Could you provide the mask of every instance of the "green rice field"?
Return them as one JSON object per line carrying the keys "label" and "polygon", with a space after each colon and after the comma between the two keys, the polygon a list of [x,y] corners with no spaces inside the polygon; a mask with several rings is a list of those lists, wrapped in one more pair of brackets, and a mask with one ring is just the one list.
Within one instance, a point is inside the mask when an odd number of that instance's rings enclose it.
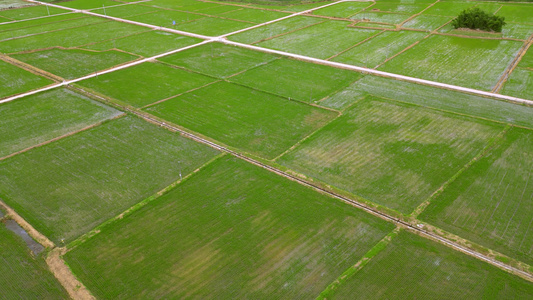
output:
{"label": "green rice field", "polygon": [[121,112],[106,106],[66,89],[59,89],[44,92],[12,102],[0,104],[0,115],[4,116],[0,120],[0,157],[2,157],[63,135],[92,125],[110,118],[118,116]]}
{"label": "green rice field", "polygon": [[[364,0],[358,1],[234,0],[42,0],[57,8],[18,0],[1,0],[0,5],[0,299],[396,299],[533,299],[533,64],[533,2],[514,1],[456,0]],[[452,20],[464,10],[475,7],[506,19],[501,33],[453,27]]]}
{"label": "green rice field", "polygon": [[512,128],[504,137],[504,139],[476,164],[461,176],[437,198],[427,209],[421,217],[422,219],[481,244],[521,260],[529,264],[533,264],[533,236],[531,232],[533,209],[531,205],[533,194],[532,174],[533,166],[533,131],[516,128]]}
{"label": "green rice field", "polygon": [[172,298],[189,297],[209,298],[213,295],[224,298],[313,298],[343,271],[350,266],[392,229],[392,225],[274,174],[231,157],[226,156],[210,164],[168,193],[127,217],[102,229],[101,233],[70,251],[65,258],[76,275],[100,298],[128,298],[141,295],[147,298],[168,297]]}
{"label": "green rice field", "polygon": [[0,283],[2,294],[2,298],[9,299],[69,299],[68,294],[56,280],[41,257],[34,257],[22,239],[6,228],[4,224],[0,223],[0,247],[2,250],[2,262],[0,265]]}
{"label": "green rice field", "polygon": [[329,299],[352,299],[355,294],[362,298],[387,299],[398,298],[421,299],[419,298],[434,299],[468,298],[477,299],[527,299],[533,292],[533,285],[526,281],[466,255],[452,250],[444,246],[403,231],[388,246],[368,262],[366,266],[343,283],[337,291]]}
{"label": "green rice field", "polygon": [[503,126],[430,110],[415,106],[370,97],[359,102],[345,111],[341,117],[326,126],[292,151],[280,158],[278,162],[294,170],[345,190],[379,204],[407,214],[427,198],[482,150],[492,138],[502,130]]}
{"label": "green rice field", "polygon": [[56,242],[70,241],[110,218],[119,214],[131,206],[159,191],[180,178],[180,172],[184,175],[192,171],[215,155],[215,150],[200,145],[134,117],[123,117],[75,135],[4,160],[0,161],[0,198],[15,209],[41,232]]}

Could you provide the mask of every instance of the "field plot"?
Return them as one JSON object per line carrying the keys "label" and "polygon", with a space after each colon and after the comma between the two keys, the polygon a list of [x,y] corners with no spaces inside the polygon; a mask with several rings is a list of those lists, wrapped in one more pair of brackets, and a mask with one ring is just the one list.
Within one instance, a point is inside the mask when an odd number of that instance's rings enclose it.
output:
{"label": "field plot", "polygon": [[334,61],[354,65],[374,68],[387,59],[398,53],[428,35],[422,32],[408,31],[403,30],[398,32],[388,31],[381,34],[364,43],[361,44],[347,51],[332,59]]}
{"label": "field plot", "polygon": [[336,21],[328,20],[328,21],[296,31],[273,39],[258,43],[258,46],[324,59],[328,58],[359,43],[372,36],[380,32],[379,30],[353,28],[347,27],[351,23],[348,21]]}
{"label": "field plot", "polygon": [[180,172],[185,175],[204,163],[216,154],[215,150],[193,142],[135,117],[123,117],[75,135],[12,157],[0,162],[0,197],[20,214],[38,230],[58,244],[62,239],[70,241],[108,219],[117,215],[133,205],[167,186],[179,178]]}
{"label": "field plot", "polygon": [[343,115],[322,129],[305,141],[293,151],[280,158],[278,162],[294,170],[345,190],[374,202],[404,213],[409,213],[451,177],[487,145],[488,141],[502,130],[503,126],[452,115],[405,104],[391,102],[372,97],[359,102],[345,111]]}
{"label": "field plot", "polygon": [[241,8],[243,9],[236,10],[219,15],[221,17],[246,21],[257,23],[263,23],[272,20],[278,19],[288,15],[288,13],[256,9],[246,8]]}
{"label": "field plot", "polygon": [[[100,22],[98,23],[80,27],[69,28],[58,31],[54,31],[36,35],[32,35],[25,37],[0,42],[0,52],[9,53],[19,52],[54,47],[58,46],[66,48],[78,46],[117,38],[145,31],[149,31],[146,28],[121,22],[110,21]],[[102,20],[100,18],[95,19]]]}
{"label": "field plot", "polygon": [[102,52],[91,51],[75,49],[49,49],[35,52],[11,55],[14,58],[66,79],[74,79],[97,71],[106,69],[136,59],[140,57],[129,54],[113,50]]}
{"label": "field plot", "polygon": [[450,36],[440,36],[434,35],[422,41],[414,47],[401,54],[383,65],[379,69],[384,71],[451,84],[485,90],[491,90],[520,49],[523,43],[512,41],[465,38]]}
{"label": "field plot", "polygon": [[53,81],[34,74],[4,61],[0,59],[0,99],[12,95],[21,93],[27,91],[36,89],[53,83]]}
{"label": "field plot", "polygon": [[507,80],[501,92],[503,94],[529,99],[533,99],[533,69],[528,69],[516,68]]}
{"label": "field plot", "polygon": [[4,10],[0,10],[0,16],[8,19],[15,20],[21,20],[33,18],[41,17],[63,13],[67,13],[70,11],[62,9],[53,7],[47,7],[43,5],[39,5],[37,6],[33,6],[21,8]]}
{"label": "field plot", "polygon": [[526,40],[533,34],[533,24],[507,23],[503,28],[502,32],[504,37],[511,38],[521,39]]}
{"label": "field plot", "polygon": [[174,123],[211,137],[227,144],[267,158],[273,158],[328,122],[338,114],[330,111],[287,100],[283,98],[225,82],[220,82],[163,102],[146,110],[152,114]]}
{"label": "field plot", "polygon": [[70,299],[66,292],[49,271],[46,264],[42,258],[38,257],[33,257],[23,240],[10,231],[0,221],[0,248],[2,252],[1,256],[2,262],[0,265],[0,285],[3,299]]}
{"label": "field plot", "polygon": [[144,2],[140,4],[135,4],[125,5],[103,8],[93,9],[92,8],[91,12],[100,14],[110,16],[121,18],[125,18],[149,13],[154,12],[161,12],[162,10],[158,8],[144,5],[142,4],[148,4],[151,2]]}
{"label": "field plot", "polygon": [[401,232],[384,250],[375,257],[364,267],[340,287],[331,299],[352,299],[356,294],[358,298],[389,299],[401,298],[406,299],[526,299],[533,294],[533,284],[476,259],[431,241],[406,232]]}
{"label": "field plot", "polygon": [[408,19],[411,16],[408,14],[390,13],[378,12],[368,12],[364,11],[366,12],[359,13],[349,18],[356,20],[368,20],[372,22],[378,22],[392,24],[399,24]]}
{"label": "field plot", "polygon": [[533,236],[531,232],[533,225],[533,183],[533,131],[522,129],[514,128],[507,133],[503,142],[486,156],[475,164],[446,189],[424,212],[420,219],[428,221],[476,242],[521,260],[529,264],[533,264]]}
{"label": "field plot", "polygon": [[301,28],[313,25],[313,24],[322,23],[326,21],[319,18],[308,17],[298,16],[284,20],[243,32],[230,36],[229,35],[229,39],[235,41],[243,43],[252,44],[281,35],[294,31],[296,31]]}
{"label": "field plot", "polygon": [[426,15],[422,14],[408,21],[402,25],[402,27],[409,28],[417,29],[421,29],[426,31],[430,31],[435,30],[453,19],[452,17],[440,16]]}
{"label": "field plot", "polygon": [[249,70],[236,76],[230,78],[230,81],[245,85],[253,88],[290,98],[310,103],[317,101],[346,87],[351,83],[362,76],[358,73],[354,72],[322,65],[318,65],[290,59],[279,59],[265,65]]}
{"label": "field plot", "polygon": [[97,297],[106,298],[212,298],[246,298],[253,299],[274,298],[309,299],[315,296],[392,229],[392,225],[272,173],[231,157],[226,156],[212,163],[165,195],[140,210],[103,230],[96,236],[67,253],[64,257],[74,272]]}
{"label": "field plot", "polygon": [[177,25],[176,29],[189,32],[210,36],[216,36],[232,32],[249,27],[253,26],[254,23],[224,19],[209,17],[204,17],[206,18],[199,19],[189,22]]}
{"label": "field plot", "polygon": [[198,19],[206,18],[206,16],[177,11],[167,10],[160,10],[150,13],[142,14],[129,17],[126,17],[126,19],[158,26],[161,26],[170,28],[174,28],[173,23],[174,21],[177,24],[191,22]]}
{"label": "field plot", "polygon": [[131,53],[147,57],[153,56],[191,45],[199,42],[202,40],[194,38],[175,34],[166,32],[152,30],[145,32],[102,42],[100,43],[86,45],[82,48],[100,51],[105,51],[113,49],[119,49]]}
{"label": "field plot", "polygon": [[459,92],[447,90],[374,76],[367,76],[349,86],[348,88],[320,102],[320,105],[336,109],[344,109],[358,99],[368,94],[387,99],[391,99],[446,111],[469,115],[505,123],[509,123],[526,127],[533,128],[533,107],[529,107],[477,96],[466,94]]}
{"label": "field plot", "polygon": [[524,23],[528,24],[533,25],[533,6],[529,5],[519,5],[505,4],[496,14],[496,15],[505,17],[505,21],[507,22]]}
{"label": "field plot", "polygon": [[376,11],[396,13],[414,14],[419,13],[428,7],[436,1],[432,0],[426,1],[400,1],[391,0],[387,1],[379,1],[374,5],[367,9],[367,11]]}
{"label": "field plot", "polygon": [[108,0],[74,0],[72,1],[68,1],[59,3],[59,5],[66,7],[68,7],[78,9],[88,9],[99,8],[103,6],[112,6],[122,4],[124,3]]}
{"label": "field plot", "polygon": [[424,11],[423,14],[429,15],[446,16],[455,17],[464,10],[475,6],[478,2],[470,1],[463,1],[459,2],[455,1],[441,1],[436,3],[431,7]]}
{"label": "field plot", "polygon": [[111,97],[117,100],[121,103],[126,103],[136,107],[141,107],[185,92],[205,85],[215,81],[216,79],[181,69],[175,68],[158,63],[147,62],[136,66],[95,77],[79,82],[79,84]]}
{"label": "field plot", "polygon": [[159,60],[174,65],[184,67],[190,70],[216,77],[223,78],[265,64],[278,58],[278,56],[250,50],[233,46],[225,45],[221,43],[210,43],[201,46],[160,58]]}
{"label": "field plot", "polygon": [[0,157],[2,157],[71,132],[75,131],[120,114],[117,110],[107,107],[66,89],[56,89],[34,95],[8,103],[0,104],[0,144]]}
{"label": "field plot", "polygon": [[366,8],[374,4],[375,3],[368,1],[370,2],[344,2],[331,6],[317,10],[313,11],[313,15],[317,15],[342,18],[347,18],[357,13],[362,11]]}

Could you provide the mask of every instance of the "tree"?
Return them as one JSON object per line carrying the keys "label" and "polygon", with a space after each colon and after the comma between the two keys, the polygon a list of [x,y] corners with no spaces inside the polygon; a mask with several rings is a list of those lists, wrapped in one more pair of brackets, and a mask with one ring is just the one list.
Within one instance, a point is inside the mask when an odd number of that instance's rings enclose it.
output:
{"label": "tree", "polygon": [[502,28],[505,24],[505,18],[503,17],[489,14],[478,8],[473,8],[462,11],[457,18],[453,20],[451,24],[455,28],[463,28],[478,29],[486,31],[490,31],[501,32]]}

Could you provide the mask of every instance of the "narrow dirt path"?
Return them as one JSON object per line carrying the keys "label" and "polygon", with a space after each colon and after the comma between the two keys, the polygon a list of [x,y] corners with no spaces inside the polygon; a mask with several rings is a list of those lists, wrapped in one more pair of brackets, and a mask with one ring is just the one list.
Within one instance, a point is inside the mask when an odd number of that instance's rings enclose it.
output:
{"label": "narrow dirt path", "polygon": [[47,263],[51,271],[68,293],[72,299],[78,300],[91,300],[96,299],[89,291],[73,274],[61,257],[64,253],[65,248],[56,248],[50,252],[46,260],[46,264]]}

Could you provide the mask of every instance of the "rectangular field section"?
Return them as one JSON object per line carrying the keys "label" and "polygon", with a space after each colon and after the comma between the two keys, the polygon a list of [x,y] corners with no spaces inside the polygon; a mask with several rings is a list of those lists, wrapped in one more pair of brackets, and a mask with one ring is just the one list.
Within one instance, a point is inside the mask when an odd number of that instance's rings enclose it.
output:
{"label": "rectangular field section", "polygon": [[0,99],[4,98],[8,96],[25,92],[39,88],[53,83],[53,81],[49,79],[39,76],[2,60],[0,60]]}
{"label": "rectangular field section", "polygon": [[461,86],[484,90],[491,90],[501,77],[520,49],[522,42],[503,40],[495,40],[433,35],[383,65],[379,70]]}
{"label": "rectangular field section", "polygon": [[485,147],[490,139],[502,130],[503,125],[494,124],[405,104],[387,101],[377,98],[369,97],[346,110],[342,116],[319,131],[301,144],[293,151],[280,158],[279,162],[294,170],[345,190],[374,202],[404,213],[410,213],[416,206],[427,198]]}
{"label": "rectangular field section", "polygon": [[22,239],[9,230],[0,221],[0,246],[1,252],[0,277],[1,297],[5,299],[70,299],[67,293],[50,272],[42,256],[34,257]]}
{"label": "rectangular field section", "polygon": [[316,297],[324,288],[392,229],[393,225],[261,168],[229,156],[225,156],[210,164],[168,193],[127,217],[103,229],[100,233],[67,253],[64,257],[74,272],[98,298],[129,298],[141,295],[146,298],[209,298],[215,294],[217,298],[232,299],[261,299],[270,298],[308,299]]}
{"label": "rectangular field section", "polygon": [[167,186],[179,178],[179,174],[187,174],[213,157],[216,151],[134,117],[123,117],[75,135],[4,160],[0,162],[0,197],[13,208],[38,230],[55,242],[71,240]]}
{"label": "rectangular field section", "polygon": [[335,112],[284,99],[280,97],[226,82],[219,82],[197,90],[193,91],[150,107],[146,111],[171,122],[185,127],[229,145],[269,159],[278,155],[337,116]]}
{"label": "rectangular field section", "polygon": [[98,103],[66,89],[55,89],[10,102],[0,105],[0,150],[0,158],[13,153],[63,135],[75,131],[121,114],[121,112]]}
{"label": "rectangular field section", "polygon": [[343,283],[331,299],[352,299],[355,294],[362,298],[385,299],[526,299],[533,294],[533,284],[527,281],[474,258],[453,250],[445,246],[404,231],[402,232],[380,253],[352,277]]}
{"label": "rectangular field section", "polygon": [[505,136],[503,141],[482,159],[477,162],[444,191],[426,210],[421,216],[422,219],[485,246],[533,265],[533,131],[513,127]]}

